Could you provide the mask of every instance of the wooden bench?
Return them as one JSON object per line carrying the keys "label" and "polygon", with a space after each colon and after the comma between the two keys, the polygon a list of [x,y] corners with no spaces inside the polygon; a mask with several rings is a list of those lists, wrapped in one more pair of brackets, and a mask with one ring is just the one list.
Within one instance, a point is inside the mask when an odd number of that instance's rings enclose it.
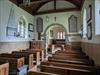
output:
{"label": "wooden bench", "polygon": [[80,53],[81,54],[77,53],[69,53],[71,52],[67,53],[59,52],[55,52],[55,54],[57,54],[61,55],[59,54],[63,55],[67,55],[74,56],[72,55],[77,56],[87,56],[85,55],[84,55]]}
{"label": "wooden bench", "polygon": [[58,50],[60,51],[56,51],[55,54],[58,53],[70,54],[76,54],[83,55],[87,55],[85,53],[77,51],[72,50],[64,51]]}
{"label": "wooden bench", "polygon": [[78,59],[85,59],[89,60],[89,57],[87,56],[80,56],[76,55],[78,56],[74,55],[69,55],[57,54],[53,54],[52,57],[65,59],[71,59],[69,58]]}
{"label": "wooden bench", "polygon": [[89,60],[84,58],[85,59],[81,58],[79,58],[71,56],[63,56],[53,55],[52,58],[60,59],[67,60],[76,60],[80,61]]}
{"label": "wooden bench", "polygon": [[29,51],[33,51],[40,52],[40,57],[41,61],[44,61],[44,49],[28,49]]}
{"label": "wooden bench", "polygon": [[82,52],[82,50],[77,50],[73,49],[65,50],[67,49],[63,50],[59,50],[57,51],[62,51],[69,52],[67,51],[74,52]]}
{"label": "wooden bench", "polygon": [[26,59],[24,61],[26,65],[29,65],[29,69],[30,69],[34,66],[33,63],[33,54],[21,52],[12,52],[12,55],[15,56],[24,57]]}
{"label": "wooden bench", "polygon": [[27,53],[25,54],[29,53],[27,54],[33,54],[33,63],[37,63],[35,64],[38,65],[40,64],[40,52],[28,50],[24,50],[20,51],[14,51],[11,53],[17,53],[21,52],[22,53]]}
{"label": "wooden bench", "polygon": [[67,63],[74,64],[87,65],[94,65],[91,61],[79,59],[75,60],[71,59],[62,59],[58,58],[48,57],[48,61],[56,62]]}
{"label": "wooden bench", "polygon": [[12,75],[24,75],[19,73],[22,72],[23,70],[27,70],[25,71],[24,72],[25,75],[27,72],[28,65],[24,65],[24,57],[20,57],[16,56],[17,57],[13,56],[4,54],[5,55],[1,54],[0,55],[0,60],[4,61],[8,61],[9,63],[10,68],[9,69],[9,73]]}
{"label": "wooden bench", "polygon": [[[56,53],[55,55],[58,55],[58,56],[70,56],[70,57],[86,58],[86,59],[89,59],[89,56],[86,56],[86,55],[81,55],[81,54],[65,54],[65,53]],[[53,55],[54,55],[54,54]]]}
{"label": "wooden bench", "polygon": [[28,75],[59,75],[57,74],[49,73],[45,72],[35,71],[30,71],[29,70]]}
{"label": "wooden bench", "polygon": [[34,50],[25,50],[21,51],[24,52],[31,53],[35,56],[33,57],[36,62],[36,65],[39,65],[40,63],[40,58],[41,60],[40,55],[40,51]]}
{"label": "wooden bench", "polygon": [[0,62],[0,75],[9,75],[9,63],[5,62],[4,63],[1,59]]}
{"label": "wooden bench", "polygon": [[93,75],[95,74],[91,71],[89,70],[78,69],[70,68],[60,67],[52,65],[49,66],[45,65],[41,65],[41,71],[44,72],[53,73],[61,75]]}
{"label": "wooden bench", "polygon": [[44,61],[46,62],[42,62],[41,65],[54,66],[56,66],[68,68],[81,69],[93,71],[96,71],[96,67],[94,66],[89,66],[76,64],[69,64],[71,63],[67,64],[69,63],[64,63],[54,62]]}

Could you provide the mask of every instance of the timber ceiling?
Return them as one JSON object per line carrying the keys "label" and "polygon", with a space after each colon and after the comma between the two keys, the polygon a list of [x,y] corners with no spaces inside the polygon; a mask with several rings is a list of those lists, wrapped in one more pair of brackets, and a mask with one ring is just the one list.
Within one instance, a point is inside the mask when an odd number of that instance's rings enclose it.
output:
{"label": "timber ceiling", "polygon": [[[84,2],[84,0],[64,0],[62,1],[67,1],[75,5],[77,7],[75,8],[60,9],[56,9],[56,2],[58,0],[30,0],[31,2],[30,3],[32,4],[25,6],[23,4],[23,0],[9,0],[14,3],[15,3],[15,4],[23,9],[29,13],[33,15],[37,15],[49,13],[61,12],[70,11],[76,11],[76,10],[80,11]],[[52,10],[45,11],[39,12],[38,11],[43,5],[49,2],[52,2],[50,1],[54,1],[54,6],[55,8]],[[61,1],[63,0],[59,0]]]}

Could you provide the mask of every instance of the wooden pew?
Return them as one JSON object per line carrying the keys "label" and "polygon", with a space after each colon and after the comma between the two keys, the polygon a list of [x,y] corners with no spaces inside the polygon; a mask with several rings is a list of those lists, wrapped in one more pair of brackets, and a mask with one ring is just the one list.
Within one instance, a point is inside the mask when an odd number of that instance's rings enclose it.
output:
{"label": "wooden pew", "polygon": [[54,62],[44,61],[46,62],[41,62],[41,65],[54,66],[56,66],[68,68],[78,69],[82,69],[87,70],[96,71],[96,67],[94,66],[89,66],[76,64],[69,64],[71,63],[67,64],[69,63],[64,63]]}
{"label": "wooden pew", "polygon": [[41,61],[44,61],[44,49],[28,49],[26,50],[33,51],[40,52],[40,57]]}
{"label": "wooden pew", "polygon": [[12,54],[10,55],[15,56],[24,57],[26,59],[24,61],[26,65],[29,65],[29,69],[30,69],[34,66],[33,63],[33,54],[21,52],[12,52]]}
{"label": "wooden pew", "polygon": [[24,50],[21,52],[26,52],[31,53],[35,56],[33,57],[35,61],[36,59],[36,65],[39,65],[40,63],[41,57],[40,59],[41,55],[40,57],[40,51],[38,50]]}
{"label": "wooden pew", "polygon": [[55,54],[57,54],[61,55],[59,54],[63,55],[67,55],[74,56],[72,55],[77,56],[87,56],[80,53],[76,53],[66,52],[68,53],[64,52],[66,53],[60,52],[55,52]]}
{"label": "wooden pew", "polygon": [[[86,56],[86,55],[81,55],[81,54],[65,54],[65,53],[56,53],[55,55],[58,55],[58,56],[70,56],[70,57],[86,58],[86,59],[89,59],[89,56]],[[54,54],[53,55],[54,55]]]}
{"label": "wooden pew", "polygon": [[90,66],[94,65],[91,61],[79,59],[75,60],[71,59],[65,59],[67,60],[63,59],[56,58],[50,57],[48,57],[48,61],[56,62],[67,63],[74,64],[87,65],[92,65]]}
{"label": "wooden pew", "polygon": [[45,72],[35,71],[30,71],[29,70],[28,75],[59,75],[57,74],[49,73]]}
{"label": "wooden pew", "polygon": [[89,57],[88,56],[84,56],[74,55],[70,55],[58,54],[53,54],[52,57],[56,58],[69,59],[71,58],[76,59],[85,59],[89,60]]}
{"label": "wooden pew", "polygon": [[75,57],[69,56],[62,56],[54,55],[51,57],[57,59],[70,60],[74,60],[83,61],[88,59],[83,58],[85,59]]}
{"label": "wooden pew", "polygon": [[17,53],[21,52],[22,53],[27,53],[25,54],[29,53],[27,54],[33,54],[33,64],[35,61],[36,65],[39,65],[40,63],[40,52],[34,51],[29,50],[31,51],[28,50],[23,50],[21,51],[14,51],[11,53]]}
{"label": "wooden pew", "polygon": [[67,51],[73,52],[82,52],[82,50],[80,49],[75,50],[77,49],[71,49],[67,50],[69,49],[66,50],[66,47],[65,50],[58,50],[61,51],[69,52]]}
{"label": "wooden pew", "polygon": [[0,75],[9,75],[9,63],[5,62],[4,63],[1,59],[0,62]]}
{"label": "wooden pew", "polygon": [[64,51],[59,50],[55,52],[55,54],[58,53],[70,54],[76,54],[83,55],[87,55],[85,53],[77,51],[72,50]]}
{"label": "wooden pew", "polygon": [[[15,57],[15,56],[11,56],[11,55],[5,55],[5,54],[3,55],[3,54],[0,54],[0,60],[2,60],[2,61],[8,61],[9,62],[9,66],[11,67],[9,68],[9,72],[11,75],[23,75],[27,73],[27,68],[28,68],[28,65],[24,65],[24,57],[18,57],[18,56]],[[26,71],[23,72],[23,74],[21,72],[24,70]],[[21,74],[20,74],[21,73]]]}
{"label": "wooden pew", "polygon": [[89,70],[77,69],[70,68],[60,67],[52,65],[49,66],[45,65],[41,65],[41,71],[44,72],[53,73],[61,75],[94,75],[94,73],[93,72]]}

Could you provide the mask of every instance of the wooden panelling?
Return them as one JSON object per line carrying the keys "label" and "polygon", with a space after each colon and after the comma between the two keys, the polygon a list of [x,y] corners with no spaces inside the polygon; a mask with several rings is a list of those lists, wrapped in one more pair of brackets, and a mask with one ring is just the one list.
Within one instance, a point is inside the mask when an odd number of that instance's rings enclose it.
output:
{"label": "wooden panelling", "polygon": [[100,65],[100,44],[96,44],[83,42],[82,45],[82,50],[88,55],[89,55],[90,58],[94,60],[95,64]]}
{"label": "wooden panelling", "polygon": [[70,42],[72,47],[72,49],[81,49],[81,42]]}
{"label": "wooden panelling", "polygon": [[29,42],[0,42],[0,53],[9,53],[7,52],[11,53],[9,52],[20,50],[29,48]]}

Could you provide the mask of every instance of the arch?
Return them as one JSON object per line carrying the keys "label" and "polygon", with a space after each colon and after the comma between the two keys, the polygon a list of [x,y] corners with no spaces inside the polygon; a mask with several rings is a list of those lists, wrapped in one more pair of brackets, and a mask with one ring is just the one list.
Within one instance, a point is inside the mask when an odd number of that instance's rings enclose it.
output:
{"label": "arch", "polygon": [[64,29],[65,33],[65,41],[66,43],[70,41],[69,40],[67,36],[66,37],[67,31],[68,30],[64,27],[65,26],[59,23],[54,23],[52,24],[51,24],[45,28],[44,32],[42,36],[45,43],[46,50],[45,51],[47,54],[47,48],[48,44],[47,46],[47,42],[46,38],[47,40],[46,35],[47,37],[46,33],[50,27],[55,26],[60,26]]}
{"label": "arch", "polygon": [[61,24],[57,23],[54,23],[46,27],[46,29],[44,31],[43,36],[44,34],[45,36],[47,31],[50,27],[58,25],[59,26],[63,27],[65,31],[66,34],[67,32],[67,31],[65,27]]}

